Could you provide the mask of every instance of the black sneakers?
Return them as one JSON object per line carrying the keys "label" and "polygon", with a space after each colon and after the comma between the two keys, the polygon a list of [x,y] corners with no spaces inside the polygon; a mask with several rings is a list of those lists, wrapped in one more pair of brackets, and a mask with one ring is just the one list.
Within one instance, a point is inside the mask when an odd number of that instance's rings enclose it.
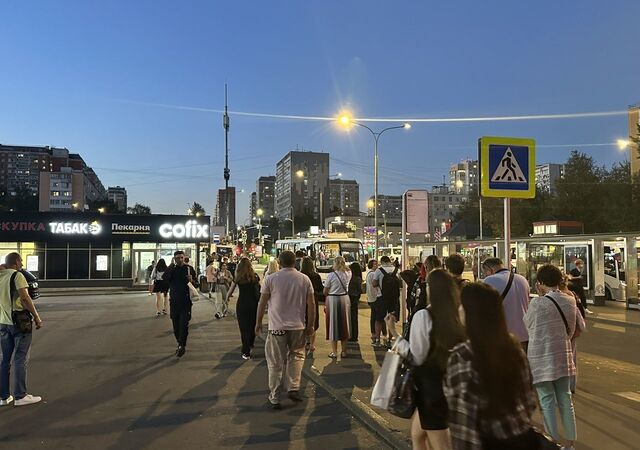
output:
{"label": "black sneakers", "polygon": [[185,347],[181,346],[179,346],[176,352],[176,356],[179,358],[183,356],[184,355],[186,351]]}

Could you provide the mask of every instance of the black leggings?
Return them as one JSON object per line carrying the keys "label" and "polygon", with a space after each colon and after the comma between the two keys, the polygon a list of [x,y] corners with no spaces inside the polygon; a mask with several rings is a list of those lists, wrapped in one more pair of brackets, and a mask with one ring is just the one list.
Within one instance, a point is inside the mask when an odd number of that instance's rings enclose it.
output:
{"label": "black leggings", "polygon": [[350,311],[351,331],[350,340],[358,340],[358,309],[360,296],[354,296],[350,295]]}
{"label": "black leggings", "polygon": [[242,353],[248,355],[250,354],[251,349],[254,345],[255,339],[255,328],[256,324],[257,302],[244,302],[239,300],[236,306],[236,314],[241,337],[242,347]]}

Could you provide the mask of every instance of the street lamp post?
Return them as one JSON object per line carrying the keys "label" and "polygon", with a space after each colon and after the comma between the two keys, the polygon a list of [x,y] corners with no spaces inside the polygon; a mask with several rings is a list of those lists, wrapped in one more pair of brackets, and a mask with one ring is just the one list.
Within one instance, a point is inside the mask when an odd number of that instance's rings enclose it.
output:
{"label": "street lamp post", "polygon": [[264,212],[260,207],[256,212],[258,220],[258,237],[259,245],[263,246],[262,227],[261,222],[261,218]]}
{"label": "street lamp post", "polygon": [[382,134],[389,130],[400,129],[407,129],[411,128],[411,124],[407,123],[399,126],[387,127],[378,132],[374,131],[368,126],[353,120],[349,115],[342,115],[339,119],[339,121],[342,125],[347,126],[351,124],[354,124],[366,129],[371,133],[374,139],[374,212],[375,236],[375,241],[374,258],[377,258],[379,242],[378,229],[378,142]]}

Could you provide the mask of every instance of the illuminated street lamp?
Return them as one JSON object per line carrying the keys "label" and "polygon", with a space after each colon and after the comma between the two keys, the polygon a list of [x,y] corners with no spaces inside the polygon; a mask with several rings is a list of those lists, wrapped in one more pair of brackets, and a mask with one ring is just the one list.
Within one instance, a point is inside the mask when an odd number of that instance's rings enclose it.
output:
{"label": "illuminated street lamp", "polygon": [[356,125],[366,129],[371,133],[374,139],[374,222],[376,231],[375,236],[375,243],[374,258],[377,258],[379,242],[379,237],[377,232],[378,228],[378,142],[382,134],[387,131],[397,129],[411,129],[411,123],[405,123],[402,125],[385,128],[378,132],[374,131],[366,125],[358,122],[353,119],[351,114],[347,112],[343,112],[338,118],[337,120],[340,125],[346,128],[350,128],[351,125]]}
{"label": "illuminated street lamp", "polygon": [[256,212],[258,221],[258,237],[259,245],[263,246],[263,240],[262,231],[261,218],[264,213],[263,209],[259,208],[258,208]]}
{"label": "illuminated street lamp", "polygon": [[617,139],[616,143],[619,149],[620,150],[624,150],[628,147],[630,143],[629,140],[623,139]]}
{"label": "illuminated street lamp", "polygon": [[105,213],[106,209],[105,207],[101,207],[99,209],[98,207],[98,211],[102,214]]}

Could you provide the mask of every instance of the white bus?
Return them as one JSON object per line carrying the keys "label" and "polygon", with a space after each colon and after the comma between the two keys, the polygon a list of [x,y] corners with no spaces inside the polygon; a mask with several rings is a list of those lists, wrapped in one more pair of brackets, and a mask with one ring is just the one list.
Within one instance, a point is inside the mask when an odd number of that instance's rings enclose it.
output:
{"label": "white bus", "polygon": [[361,240],[352,238],[318,238],[314,237],[307,238],[277,240],[275,244],[278,256],[281,251],[289,250],[294,252],[301,250],[313,259],[317,271],[322,274],[326,274],[331,272],[335,256],[343,256],[348,264],[358,261],[365,272],[366,268],[367,257]]}

